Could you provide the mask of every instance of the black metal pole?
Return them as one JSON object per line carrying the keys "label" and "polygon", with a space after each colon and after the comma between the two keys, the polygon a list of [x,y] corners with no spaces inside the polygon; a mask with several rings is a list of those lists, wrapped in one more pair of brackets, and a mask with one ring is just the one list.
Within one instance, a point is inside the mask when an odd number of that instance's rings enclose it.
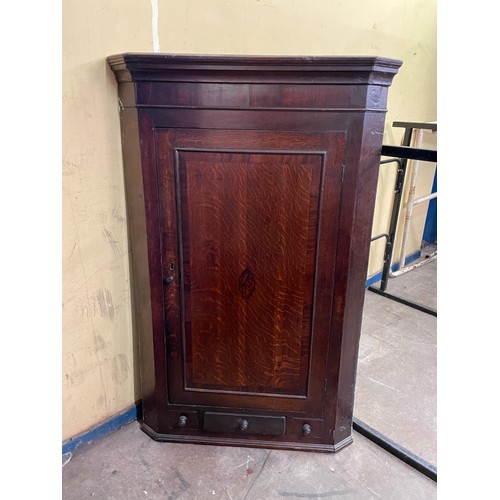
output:
{"label": "black metal pole", "polygon": [[393,159],[391,160],[384,161],[384,163],[395,162],[399,163],[394,191],[394,197],[389,230],[389,237],[386,244],[386,256],[383,267],[380,288],[380,290],[385,291],[387,287],[390,269],[392,258],[392,254],[394,246],[399,214],[402,198],[403,187],[406,173],[407,159]]}
{"label": "black metal pole", "polygon": [[[399,215],[408,160],[407,158],[401,158],[397,160],[399,164],[395,186],[395,190],[389,232],[389,239],[387,242],[387,250],[390,252],[389,257],[384,263],[380,287],[380,291],[385,291],[388,284],[388,280],[392,258],[392,254],[394,247],[395,238]],[[413,130],[412,128],[405,128],[405,131],[403,139],[403,146],[410,146]],[[382,155],[387,155],[384,145],[382,148]]]}
{"label": "black metal pole", "polygon": [[437,162],[437,151],[433,150],[403,146],[383,145],[383,151],[386,156],[391,156],[405,158],[411,160],[417,160],[431,162]]}
{"label": "black metal pole", "polygon": [[376,444],[434,481],[437,482],[437,467],[436,467],[395,442],[358,419],[353,419],[353,429],[366,437]]}
{"label": "black metal pole", "polygon": [[405,299],[391,294],[371,286],[369,286],[368,290],[376,293],[387,298],[403,304],[431,315],[437,317],[437,310],[423,305],[410,300]]}

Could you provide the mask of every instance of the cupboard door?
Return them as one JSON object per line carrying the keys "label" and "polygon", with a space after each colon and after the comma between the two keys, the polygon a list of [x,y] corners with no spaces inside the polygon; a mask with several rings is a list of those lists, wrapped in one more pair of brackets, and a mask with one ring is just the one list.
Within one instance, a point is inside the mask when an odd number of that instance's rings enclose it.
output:
{"label": "cupboard door", "polygon": [[290,132],[159,129],[155,131],[156,163],[159,189],[165,307],[165,330],[167,345],[168,398],[170,405],[201,405],[321,413],[333,295],[333,281],[338,235],[345,133],[304,133]]}

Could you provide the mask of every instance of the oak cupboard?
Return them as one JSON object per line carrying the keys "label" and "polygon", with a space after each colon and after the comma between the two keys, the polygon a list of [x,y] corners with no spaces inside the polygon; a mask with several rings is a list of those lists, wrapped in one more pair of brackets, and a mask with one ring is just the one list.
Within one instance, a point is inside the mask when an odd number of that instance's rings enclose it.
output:
{"label": "oak cupboard", "polygon": [[378,57],[248,57],[126,53],[107,58],[118,82],[129,227],[131,244],[136,323],[139,339],[143,413],[141,428],[156,440],[308,450],[335,451],[350,443],[357,359],[370,235],[388,89],[402,62]]}

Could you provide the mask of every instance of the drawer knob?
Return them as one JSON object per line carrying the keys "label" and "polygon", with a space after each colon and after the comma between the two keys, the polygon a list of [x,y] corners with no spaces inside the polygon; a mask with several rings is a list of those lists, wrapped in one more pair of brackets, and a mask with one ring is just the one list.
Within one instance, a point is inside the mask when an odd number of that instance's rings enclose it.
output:
{"label": "drawer knob", "polygon": [[188,420],[186,416],[185,415],[181,415],[178,420],[178,423],[179,427],[185,427],[187,424],[187,420]]}
{"label": "drawer knob", "polygon": [[247,420],[246,419],[242,419],[240,423],[240,429],[241,431],[245,431],[247,430],[249,425]]}
{"label": "drawer knob", "polygon": [[311,427],[308,423],[304,424],[302,428],[303,430],[303,435],[305,436],[309,436],[311,433]]}

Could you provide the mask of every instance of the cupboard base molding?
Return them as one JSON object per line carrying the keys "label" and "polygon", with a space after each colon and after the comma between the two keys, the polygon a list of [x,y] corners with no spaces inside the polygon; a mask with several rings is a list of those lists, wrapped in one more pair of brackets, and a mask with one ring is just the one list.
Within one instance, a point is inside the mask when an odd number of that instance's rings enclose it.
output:
{"label": "cupboard base molding", "polygon": [[247,439],[228,437],[218,437],[206,435],[185,435],[177,434],[159,433],[150,428],[147,424],[141,423],[140,429],[156,441],[161,442],[183,443],[209,445],[224,446],[249,447],[271,449],[282,449],[300,451],[326,452],[333,453],[340,450],[353,442],[352,436],[347,437],[336,445],[321,444],[315,443],[300,443],[293,441],[282,441],[278,442],[269,440],[252,438]]}

